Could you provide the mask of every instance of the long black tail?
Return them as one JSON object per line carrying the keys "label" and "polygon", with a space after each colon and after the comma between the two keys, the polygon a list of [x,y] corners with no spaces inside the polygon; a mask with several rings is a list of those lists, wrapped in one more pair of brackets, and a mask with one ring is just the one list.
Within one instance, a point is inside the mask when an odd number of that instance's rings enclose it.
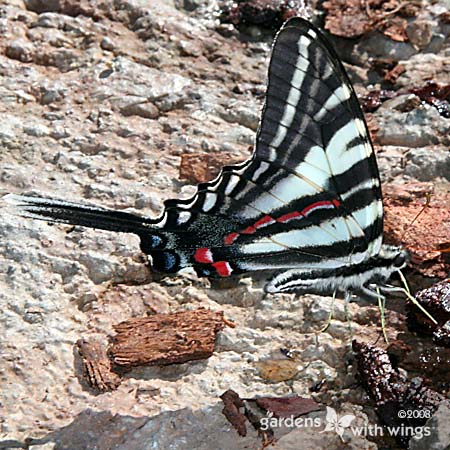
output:
{"label": "long black tail", "polygon": [[22,216],[46,221],[62,223],[112,231],[121,232],[133,233],[141,235],[150,229],[159,221],[133,214],[99,207],[79,204],[55,199],[31,196],[25,196],[9,194],[3,197],[6,202],[14,205],[18,210],[18,214]]}

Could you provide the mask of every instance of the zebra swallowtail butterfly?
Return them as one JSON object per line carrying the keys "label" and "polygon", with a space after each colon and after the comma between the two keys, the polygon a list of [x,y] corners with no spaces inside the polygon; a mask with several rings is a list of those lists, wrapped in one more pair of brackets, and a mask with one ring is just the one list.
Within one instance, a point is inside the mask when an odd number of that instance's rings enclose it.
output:
{"label": "zebra swallowtail butterfly", "polygon": [[293,18],[287,21],[276,36],[269,68],[267,92],[254,152],[250,160],[236,166],[225,167],[215,181],[199,184],[196,195],[186,200],[167,199],[162,215],[155,219],[103,208],[38,197],[9,195],[9,199],[20,206],[22,215],[34,218],[114,231],[135,233],[141,238],[141,250],[150,255],[153,268],[162,273],[174,273],[191,266],[199,276],[221,277],[265,271],[273,275],[264,288],[269,293],[293,291],[331,293],[338,291],[361,291],[374,294],[369,288],[372,283],[383,284],[396,271],[405,265],[406,253],[398,248],[382,244],[383,212],[379,174],[367,127],[355,93],[343,66],[328,40],[310,23],[300,18]]}

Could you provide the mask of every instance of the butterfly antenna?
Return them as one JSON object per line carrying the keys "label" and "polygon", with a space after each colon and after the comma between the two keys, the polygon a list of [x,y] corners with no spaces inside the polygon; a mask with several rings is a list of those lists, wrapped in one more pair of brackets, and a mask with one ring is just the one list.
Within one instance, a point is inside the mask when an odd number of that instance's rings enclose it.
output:
{"label": "butterfly antenna", "polygon": [[432,195],[429,191],[425,193],[426,200],[425,204],[423,206],[410,223],[406,228],[403,234],[399,240],[403,241],[408,232],[411,228],[412,226],[422,214],[430,205],[431,199],[431,195]]}
{"label": "butterfly antenna", "polygon": [[350,334],[351,340],[353,340],[353,335],[351,323],[351,318],[349,312],[348,306],[350,302],[351,296],[350,290],[349,292],[347,289],[345,296],[345,302],[344,306],[345,316],[348,326]]}
{"label": "butterfly antenna", "polygon": [[409,286],[402,272],[399,270],[398,272],[401,280],[404,286],[403,292],[409,300],[425,314],[434,324],[438,324],[438,323],[431,315],[419,302],[414,296],[412,296],[410,291]]}

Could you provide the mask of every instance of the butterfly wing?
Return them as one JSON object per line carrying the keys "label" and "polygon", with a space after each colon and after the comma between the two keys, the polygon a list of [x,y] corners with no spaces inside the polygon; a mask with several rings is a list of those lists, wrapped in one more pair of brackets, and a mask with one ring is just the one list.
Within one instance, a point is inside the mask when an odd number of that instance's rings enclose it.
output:
{"label": "butterfly wing", "polygon": [[286,22],[275,39],[269,69],[269,77],[265,103],[257,136],[255,152],[250,160],[238,166],[226,167],[215,181],[199,185],[197,193],[189,200],[168,200],[164,212],[155,225],[159,230],[142,237],[143,250],[151,255],[156,269],[166,272],[173,272],[192,265],[201,276],[227,276],[233,273],[295,268],[335,268],[361,262],[380,251],[382,230],[382,208],[379,175],[366,124],[353,88],[338,57],[328,42],[314,26],[299,17]]}

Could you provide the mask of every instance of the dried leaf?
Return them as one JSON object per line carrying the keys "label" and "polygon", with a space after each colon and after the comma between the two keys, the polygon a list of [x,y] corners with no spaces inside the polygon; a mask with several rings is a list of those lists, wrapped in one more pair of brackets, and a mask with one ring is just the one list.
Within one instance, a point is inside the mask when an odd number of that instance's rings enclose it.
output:
{"label": "dried leaf", "polygon": [[298,396],[292,396],[290,397],[281,397],[279,398],[263,397],[255,399],[258,406],[267,411],[273,413],[274,416],[279,418],[286,417],[297,417],[313,411],[321,410],[321,406],[316,401],[311,398],[306,398]]}
{"label": "dried leaf", "polygon": [[384,35],[393,40],[399,42],[407,42],[409,39],[406,30],[408,22],[404,19],[400,18],[393,18],[385,22],[380,28]]}
{"label": "dried leaf", "polygon": [[450,118],[450,84],[445,85],[441,85],[434,82],[430,82],[425,85],[419,88],[413,88],[408,91],[418,96],[423,101],[436,107],[441,115],[446,118]]}
{"label": "dried leaf", "polygon": [[363,2],[359,0],[328,0],[323,3],[324,8],[327,12],[325,20],[325,28],[335,35],[348,38],[356,38],[375,30],[378,30],[393,40],[404,42],[408,40],[408,36],[406,32],[407,22],[402,16],[410,17],[417,14],[417,8],[408,8],[408,4],[399,0],[368,0]]}
{"label": "dried leaf", "polygon": [[441,22],[445,24],[450,24],[450,12],[445,12],[443,13],[442,13],[438,16]]}

